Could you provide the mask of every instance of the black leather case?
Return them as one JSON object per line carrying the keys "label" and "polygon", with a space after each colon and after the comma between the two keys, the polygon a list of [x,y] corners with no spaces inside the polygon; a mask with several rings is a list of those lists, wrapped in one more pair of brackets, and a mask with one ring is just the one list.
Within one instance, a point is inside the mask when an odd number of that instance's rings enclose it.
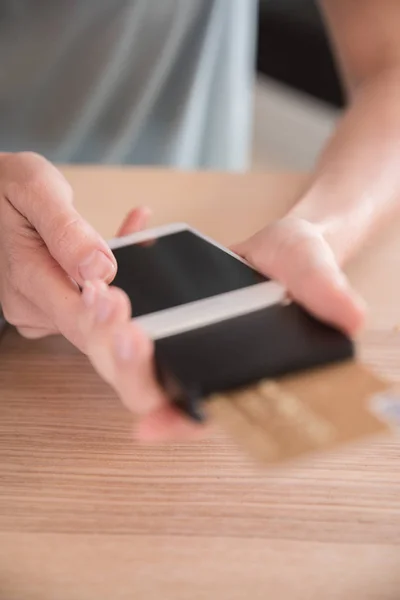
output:
{"label": "black leather case", "polygon": [[295,304],[286,305],[276,304],[258,311],[162,339],[156,341],[156,362],[161,382],[176,404],[195,420],[203,420],[202,400],[211,394],[247,386],[265,378],[270,378],[351,358],[354,354],[353,342],[342,333],[316,320]]}

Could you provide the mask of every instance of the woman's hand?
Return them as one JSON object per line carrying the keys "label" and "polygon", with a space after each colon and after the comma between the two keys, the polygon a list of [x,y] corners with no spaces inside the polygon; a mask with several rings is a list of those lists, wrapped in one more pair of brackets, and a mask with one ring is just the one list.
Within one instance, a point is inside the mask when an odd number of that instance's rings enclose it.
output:
{"label": "woman's hand", "polygon": [[[131,320],[131,309],[128,298],[121,290],[107,286],[100,282],[90,282],[85,286],[83,294],[82,331],[87,343],[86,347],[89,357],[100,375],[113,387],[123,402],[136,416],[136,436],[143,441],[159,441],[191,438],[202,434],[203,428],[187,419],[169,404],[168,400],[155,378],[153,359],[153,345],[137,324]],[[299,219],[288,218],[268,226],[251,238],[234,249],[262,272],[283,283],[290,295],[318,317],[352,334],[361,326],[364,316],[364,305],[351,289],[335,260],[331,249],[316,226]]]}

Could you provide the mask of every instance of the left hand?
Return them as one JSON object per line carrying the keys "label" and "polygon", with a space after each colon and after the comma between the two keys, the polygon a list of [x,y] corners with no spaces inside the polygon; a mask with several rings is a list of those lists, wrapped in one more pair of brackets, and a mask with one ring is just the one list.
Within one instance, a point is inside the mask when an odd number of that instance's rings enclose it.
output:
{"label": "left hand", "polygon": [[233,247],[233,251],[240,255],[261,272],[282,284],[288,292],[289,296],[318,318],[352,335],[358,331],[363,323],[365,315],[365,306],[363,301],[350,286],[348,281],[340,267],[331,248],[318,225],[296,217],[286,217],[267,226],[246,241]]}
{"label": "left hand", "polygon": [[[86,285],[83,295],[85,307],[81,324],[87,343],[87,353],[97,371],[115,390],[125,405],[138,417],[136,435],[141,441],[155,441],[191,438],[203,433],[204,428],[188,420],[170,405],[166,396],[155,379],[153,360],[153,343],[131,318],[131,308],[127,296],[117,288],[108,288],[104,283],[94,282]],[[364,305],[351,288],[335,260],[331,249],[316,226],[299,219],[287,218],[268,226],[245,242],[235,247],[236,252],[245,258],[259,270],[282,283],[293,298],[319,318],[336,326],[351,335],[361,326],[364,318]],[[126,235],[131,229],[128,221],[121,233]]]}

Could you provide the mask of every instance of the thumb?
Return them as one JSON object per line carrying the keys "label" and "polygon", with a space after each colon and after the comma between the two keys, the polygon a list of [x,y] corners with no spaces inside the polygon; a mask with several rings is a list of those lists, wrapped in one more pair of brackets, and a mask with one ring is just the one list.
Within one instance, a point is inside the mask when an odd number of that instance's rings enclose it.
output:
{"label": "thumb", "polygon": [[365,314],[365,304],[351,287],[336,261],[332,250],[316,227],[308,222],[287,219],[271,225],[234,249],[264,274],[278,281],[287,289],[290,296],[318,318],[340,328],[351,335],[357,332],[364,322]]}
{"label": "thumb", "polygon": [[101,237],[79,214],[73,206],[73,196],[72,189],[59,171],[42,157],[29,153],[9,155],[1,164],[3,191],[10,203],[36,230],[44,242],[52,256],[72,279],[81,285],[87,280],[99,279],[109,282],[114,278],[116,271],[116,262],[110,249]]}

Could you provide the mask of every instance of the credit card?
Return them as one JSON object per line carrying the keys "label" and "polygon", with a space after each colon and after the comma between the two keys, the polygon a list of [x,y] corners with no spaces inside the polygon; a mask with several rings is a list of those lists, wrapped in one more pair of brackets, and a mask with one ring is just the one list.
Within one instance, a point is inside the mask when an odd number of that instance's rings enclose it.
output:
{"label": "credit card", "polygon": [[370,439],[392,432],[400,424],[400,397],[393,392],[390,385],[363,365],[353,360],[295,374],[272,380],[264,380],[249,388],[210,396],[206,406],[208,416],[222,426],[244,451],[263,465],[284,463],[304,456],[342,447],[355,442]]}

